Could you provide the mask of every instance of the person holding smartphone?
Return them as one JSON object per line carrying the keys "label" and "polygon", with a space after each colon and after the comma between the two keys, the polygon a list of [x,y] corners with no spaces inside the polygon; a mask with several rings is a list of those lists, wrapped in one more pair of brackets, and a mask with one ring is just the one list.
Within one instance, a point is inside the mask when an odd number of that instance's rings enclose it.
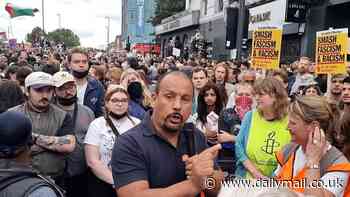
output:
{"label": "person holding smartphone", "polygon": [[198,97],[197,113],[192,116],[191,120],[199,130],[203,132],[207,138],[208,144],[217,144],[218,126],[218,122],[219,116],[218,116],[223,109],[223,103],[221,95],[217,86],[213,82],[208,82],[200,91]]}
{"label": "person holding smartphone", "polygon": [[279,164],[277,170],[275,171],[276,179],[281,181],[286,180],[292,181],[295,183],[305,180],[306,182],[305,186],[291,187],[294,191],[303,193],[312,196],[322,197],[335,196],[333,197],[350,196],[350,191],[348,186],[348,180],[350,169],[350,164],[343,153],[329,143],[326,138],[326,134],[331,131],[332,126],[331,124],[334,117],[331,109],[325,98],[314,96],[304,96],[302,97],[296,97],[295,101],[289,106],[289,116],[288,129],[291,135],[291,143],[283,147],[276,155]]}

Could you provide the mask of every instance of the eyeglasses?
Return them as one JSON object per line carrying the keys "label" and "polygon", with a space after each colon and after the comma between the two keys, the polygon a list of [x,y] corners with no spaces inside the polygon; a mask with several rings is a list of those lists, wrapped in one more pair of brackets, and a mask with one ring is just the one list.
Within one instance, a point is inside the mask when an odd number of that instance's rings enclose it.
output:
{"label": "eyeglasses", "polygon": [[69,84],[68,83],[62,86],[57,88],[59,91],[63,91],[72,90],[77,86],[73,83]]}
{"label": "eyeglasses", "polygon": [[254,83],[256,81],[254,80],[244,80],[244,82],[249,83]]}
{"label": "eyeglasses", "polygon": [[119,103],[123,104],[128,103],[128,99],[127,98],[121,99],[114,98],[109,100],[111,103],[117,104],[115,103]]}
{"label": "eyeglasses", "polygon": [[334,83],[343,83],[343,80],[339,80],[335,79],[330,82]]}

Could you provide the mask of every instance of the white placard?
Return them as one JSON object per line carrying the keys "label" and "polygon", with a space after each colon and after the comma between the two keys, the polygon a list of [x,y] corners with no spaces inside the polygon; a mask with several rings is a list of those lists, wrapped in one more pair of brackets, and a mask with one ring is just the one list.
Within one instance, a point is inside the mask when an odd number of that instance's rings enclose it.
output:
{"label": "white placard", "polygon": [[275,1],[258,6],[249,9],[249,23],[248,30],[251,31],[263,28],[267,28],[272,27],[282,28],[285,21],[286,8],[287,4],[286,5],[286,0],[275,0]]}
{"label": "white placard", "polygon": [[173,48],[172,56],[173,55],[177,57],[180,57],[181,51],[181,50],[177,48]]}

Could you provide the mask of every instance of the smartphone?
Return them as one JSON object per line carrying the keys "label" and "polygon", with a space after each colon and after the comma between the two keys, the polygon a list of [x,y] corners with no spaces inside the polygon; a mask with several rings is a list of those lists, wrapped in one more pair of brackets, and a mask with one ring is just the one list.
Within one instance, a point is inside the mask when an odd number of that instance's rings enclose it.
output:
{"label": "smartphone", "polygon": [[212,112],[208,114],[207,117],[207,126],[209,130],[218,132],[219,128],[218,130],[218,122],[219,116],[214,112]]}

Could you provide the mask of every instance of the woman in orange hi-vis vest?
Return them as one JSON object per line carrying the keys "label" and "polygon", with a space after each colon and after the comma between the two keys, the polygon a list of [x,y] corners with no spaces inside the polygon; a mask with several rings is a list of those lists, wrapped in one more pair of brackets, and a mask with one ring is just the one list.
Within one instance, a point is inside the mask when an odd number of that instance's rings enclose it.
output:
{"label": "woman in orange hi-vis vest", "polygon": [[288,186],[295,191],[314,196],[321,197],[336,196],[334,197],[350,196],[349,187],[347,187],[350,169],[350,164],[343,154],[333,146],[326,140],[325,134],[331,127],[330,122],[332,122],[332,113],[328,104],[324,98],[316,96],[305,96],[303,97],[297,97],[293,103],[289,107],[289,119],[288,128],[292,137],[291,143],[282,148],[283,149],[276,154],[279,165],[275,172],[276,178],[280,183]]}

